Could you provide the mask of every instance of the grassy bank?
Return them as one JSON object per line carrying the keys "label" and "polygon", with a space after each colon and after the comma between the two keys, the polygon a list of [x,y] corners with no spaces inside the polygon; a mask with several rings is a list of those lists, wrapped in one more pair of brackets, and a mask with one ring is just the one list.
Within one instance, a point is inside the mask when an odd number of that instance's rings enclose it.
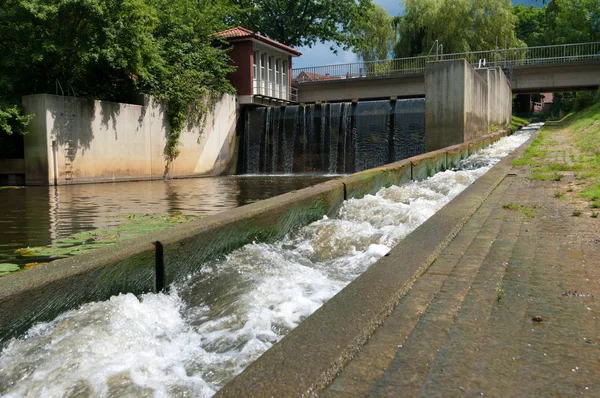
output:
{"label": "grassy bank", "polygon": [[600,209],[600,102],[573,114],[559,123],[554,123],[545,126],[527,149],[522,157],[513,161],[513,166],[527,166],[531,172],[531,178],[537,180],[551,180],[560,181],[566,176],[572,176],[573,180],[566,192],[557,192],[556,197],[565,197],[573,200],[577,197],[585,200],[591,209]]}
{"label": "grassy bank", "polygon": [[516,116],[512,116],[511,123],[510,127],[509,125],[509,130],[513,132],[517,130],[521,127],[526,125],[530,123],[527,119]]}

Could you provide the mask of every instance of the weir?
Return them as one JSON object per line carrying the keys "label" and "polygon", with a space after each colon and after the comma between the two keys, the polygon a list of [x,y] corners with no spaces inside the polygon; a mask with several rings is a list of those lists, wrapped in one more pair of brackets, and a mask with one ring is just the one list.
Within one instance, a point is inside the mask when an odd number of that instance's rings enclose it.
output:
{"label": "weir", "polygon": [[[272,383],[284,383],[295,396],[321,388],[360,345],[437,252],[419,252],[421,242],[410,241],[406,254],[409,266],[393,269],[381,264],[387,252],[514,148],[526,140],[525,134],[507,138],[478,155],[477,151],[508,134],[505,130],[489,134],[488,84],[464,61],[453,61],[439,68],[451,74],[445,94],[458,90],[460,106],[444,108],[442,97],[434,98],[440,112],[426,115],[423,99],[290,106],[249,111],[244,117],[240,167],[246,174],[283,173],[354,174],[173,228],[0,279],[0,368],[7,371],[0,378],[0,393],[27,395],[52,389],[86,395],[117,395],[124,390],[140,395],[209,396],[224,386],[220,394],[244,395],[249,381],[256,395],[287,395],[269,392]],[[467,216],[465,212],[443,215],[442,229],[429,223],[433,244],[442,247]],[[318,346],[320,328],[305,326],[304,319],[332,322],[327,333],[339,334],[341,345]],[[449,125],[447,133],[430,128],[425,136],[424,124],[433,117],[463,121]],[[323,354],[302,358],[309,350],[298,354],[298,347],[313,341]],[[283,352],[283,360],[297,354],[291,371],[281,371],[277,357]],[[365,310],[362,304],[374,299],[382,305],[375,313]],[[326,302],[332,316],[310,315]],[[229,384],[225,384],[265,352],[261,359]],[[301,383],[280,381],[301,373]],[[473,203],[461,201],[463,207],[472,208]],[[476,111],[476,118],[463,118]],[[439,135],[450,139],[430,140]]]}
{"label": "weir", "polygon": [[[358,173],[348,177],[264,201],[166,231],[35,269],[0,280],[0,331],[5,341],[36,321],[51,321],[29,331],[28,340],[13,340],[0,355],[1,368],[10,369],[0,385],[1,391],[33,391],[44,384],[25,385],[18,383],[22,371],[52,374],[53,385],[60,390],[75,389],[113,393],[118,386],[126,385],[138,392],[151,390],[177,395],[192,393],[208,396],[359,274],[432,213],[423,204],[430,203],[440,206],[472,181],[470,171],[448,172],[449,184],[429,180],[400,189],[394,185],[420,179],[454,166],[457,154],[472,154],[504,134],[498,133],[459,146]],[[168,295],[144,295],[140,300],[131,295],[113,296],[119,293],[142,293],[154,290],[152,241],[162,242],[167,283],[187,280]],[[115,355],[87,362],[98,336],[105,336],[100,344]],[[484,156],[475,158],[474,177],[488,168],[494,162]],[[37,352],[41,355],[32,367],[16,358],[24,358],[23,350]],[[105,300],[112,296],[111,301],[94,303],[52,320],[59,313],[91,300]],[[78,371],[62,373],[58,364],[65,360],[75,360]],[[368,193],[374,193],[383,187],[391,187],[391,193],[356,201]],[[82,344],[70,358],[62,346]],[[58,361],[44,361],[46,348],[58,355]],[[84,377],[96,366],[99,379],[95,382]],[[147,385],[138,378],[147,372],[154,375]],[[62,331],[77,329],[73,339],[63,336]],[[149,350],[155,354],[142,361],[138,354]],[[211,364],[214,360],[225,368],[213,369]],[[223,259],[222,255],[251,242]],[[96,331],[96,320],[107,319]],[[438,185],[445,188],[435,194],[432,189]],[[307,246],[304,238],[317,239]],[[376,228],[363,230],[368,222]],[[95,336],[94,340],[85,338],[88,332]],[[144,332],[135,328],[139,321]],[[124,333],[111,337],[119,329]],[[127,324],[134,329],[118,327]],[[239,351],[240,356],[228,357]],[[405,218],[412,226],[404,225]],[[318,221],[304,228],[310,221]]]}
{"label": "weir", "polygon": [[411,99],[346,103],[301,105],[270,108],[248,109],[243,118],[244,127],[242,139],[241,172],[246,174],[286,173],[312,173],[345,174],[361,171],[424,153],[425,149],[425,99]]}

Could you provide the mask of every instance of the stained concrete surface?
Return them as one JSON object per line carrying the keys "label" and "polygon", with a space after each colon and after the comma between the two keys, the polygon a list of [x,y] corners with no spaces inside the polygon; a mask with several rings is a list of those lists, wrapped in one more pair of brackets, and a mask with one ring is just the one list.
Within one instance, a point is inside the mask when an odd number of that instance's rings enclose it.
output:
{"label": "stained concrete surface", "polygon": [[[326,397],[403,396],[600,396],[600,390],[600,247],[600,218],[573,217],[573,204],[554,196],[556,190],[567,189],[568,177],[559,182],[530,180],[526,171],[517,169],[512,171],[483,203],[448,246],[401,300],[391,315],[321,394]],[[508,203],[531,209],[533,216],[505,208]]]}

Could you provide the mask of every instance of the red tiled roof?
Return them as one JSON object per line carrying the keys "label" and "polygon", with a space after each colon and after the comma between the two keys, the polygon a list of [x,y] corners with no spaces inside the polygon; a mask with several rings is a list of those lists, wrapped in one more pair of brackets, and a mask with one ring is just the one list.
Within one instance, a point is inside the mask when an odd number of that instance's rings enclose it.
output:
{"label": "red tiled roof", "polygon": [[308,81],[314,81],[333,80],[337,80],[341,79],[339,77],[335,77],[328,74],[324,75],[310,72],[303,71],[298,74],[298,75],[294,80],[301,82]]}
{"label": "red tiled roof", "polygon": [[261,35],[254,32],[241,26],[238,26],[221,32],[216,33],[216,35],[223,37],[230,41],[236,41],[236,39],[254,39],[258,40],[285,51],[295,56],[301,56],[301,53],[293,48]]}

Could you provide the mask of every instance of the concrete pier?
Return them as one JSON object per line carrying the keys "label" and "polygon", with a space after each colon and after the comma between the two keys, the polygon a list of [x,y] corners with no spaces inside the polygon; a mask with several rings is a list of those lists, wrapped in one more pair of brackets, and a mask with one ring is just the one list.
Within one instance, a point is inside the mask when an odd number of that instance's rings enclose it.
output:
{"label": "concrete pier", "polygon": [[510,84],[500,68],[485,68],[476,70],[464,59],[426,63],[425,72],[425,88],[426,94],[425,127],[426,131],[425,142],[426,151],[431,151],[446,147],[479,137],[497,129],[501,129],[510,124],[512,96]]}

